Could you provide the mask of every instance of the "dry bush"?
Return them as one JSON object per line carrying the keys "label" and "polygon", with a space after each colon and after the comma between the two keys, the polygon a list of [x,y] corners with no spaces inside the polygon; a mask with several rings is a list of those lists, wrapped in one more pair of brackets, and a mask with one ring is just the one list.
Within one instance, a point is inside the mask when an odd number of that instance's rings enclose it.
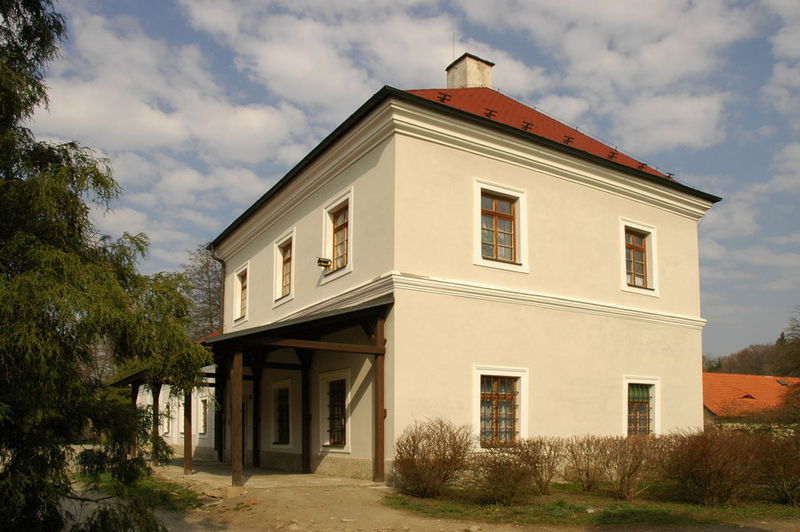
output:
{"label": "dry bush", "polygon": [[761,480],[766,483],[781,502],[794,505],[800,505],[800,434],[761,434],[762,441],[760,457]]}
{"label": "dry bush", "polygon": [[652,478],[656,475],[657,465],[654,458],[659,455],[660,440],[652,436],[629,436],[607,438],[608,476],[614,487],[614,494],[618,499],[631,500],[646,490],[645,480]]}
{"label": "dry bush", "polygon": [[608,460],[608,438],[603,437],[586,435],[573,437],[565,441],[566,457],[565,478],[579,483],[584,491],[590,491],[596,488],[598,484],[607,478]]}
{"label": "dry bush", "polygon": [[436,497],[458,473],[466,469],[469,452],[472,446],[472,437],[468,426],[457,426],[447,420],[437,418],[420,423],[416,422],[405,429],[395,442],[393,471],[396,485],[404,493],[420,497]]}
{"label": "dry bush", "polygon": [[743,432],[716,430],[709,430],[704,432],[676,434],[669,437],[663,465],[665,475],[676,481],[689,500],[707,505],[725,505],[735,500],[757,476],[759,465],[759,453],[758,436]]}
{"label": "dry bush", "polygon": [[469,482],[477,492],[480,501],[507,506],[519,501],[522,497],[533,493],[533,480],[531,466],[524,460],[520,459],[519,447],[515,445],[506,447],[490,448],[474,453],[471,460],[470,469],[471,474]]}
{"label": "dry bush", "polygon": [[565,454],[565,445],[563,439],[543,437],[534,437],[521,440],[513,449],[519,460],[525,463],[530,471],[534,483],[539,494],[547,494],[549,490],[549,485],[556,474]]}

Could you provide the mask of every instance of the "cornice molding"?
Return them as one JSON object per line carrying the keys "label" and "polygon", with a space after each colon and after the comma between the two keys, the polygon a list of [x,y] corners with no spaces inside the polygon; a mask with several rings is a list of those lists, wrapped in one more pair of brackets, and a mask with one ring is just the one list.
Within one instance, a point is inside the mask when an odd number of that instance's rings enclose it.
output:
{"label": "cornice molding", "polygon": [[402,135],[443,145],[525,168],[539,171],[551,176],[607,192],[693,219],[698,221],[710,207],[712,203],[657,184],[592,164],[538,144],[485,128],[476,127],[472,124],[404,102],[392,101],[393,116],[396,132]]}
{"label": "cornice molding", "polygon": [[428,277],[399,272],[390,272],[336,296],[310,305],[289,315],[282,317],[279,321],[301,317],[325,311],[357,305],[378,297],[403,290],[421,292],[510,304],[530,306],[558,311],[575,312],[599,316],[639,321],[702,330],[707,320],[699,317],[657,312],[578,298],[573,298],[537,292],[519,290],[463,281]]}

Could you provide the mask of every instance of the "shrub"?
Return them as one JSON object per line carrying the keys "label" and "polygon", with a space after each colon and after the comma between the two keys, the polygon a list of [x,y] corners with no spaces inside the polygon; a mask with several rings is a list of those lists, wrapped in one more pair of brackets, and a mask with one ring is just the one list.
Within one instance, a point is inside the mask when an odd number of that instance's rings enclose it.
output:
{"label": "shrub", "polygon": [[631,500],[644,491],[646,487],[643,483],[646,478],[654,476],[656,467],[655,457],[659,455],[660,440],[652,436],[630,436],[626,437],[612,437],[606,439],[608,462],[607,475],[613,486],[613,493],[618,499]]}
{"label": "shrub", "polygon": [[763,443],[760,454],[760,460],[761,478],[770,488],[781,502],[794,505],[800,505],[800,434],[764,434]]}
{"label": "shrub", "polygon": [[669,446],[666,452],[663,466],[666,476],[677,481],[684,494],[692,501],[708,505],[725,505],[735,500],[756,476],[759,464],[758,453],[758,436],[742,432],[715,430],[709,430],[704,432],[676,434],[668,438]]}
{"label": "shrub", "polygon": [[548,493],[550,483],[556,474],[565,454],[565,448],[564,441],[557,438],[535,437],[521,440],[513,450],[519,460],[527,465],[538,493],[543,495]]}
{"label": "shrub", "polygon": [[507,506],[519,501],[522,496],[533,492],[533,478],[531,465],[520,457],[520,449],[518,445],[505,447],[489,448],[472,454],[471,467],[470,485],[477,490],[479,501]]}
{"label": "shrub", "polygon": [[466,468],[468,455],[472,445],[472,438],[468,426],[457,426],[445,419],[433,419],[422,423],[415,423],[405,429],[395,442],[394,451],[394,477],[397,487],[404,493],[420,497],[436,497],[455,476]]}
{"label": "shrub", "polygon": [[565,478],[579,483],[584,491],[590,491],[596,488],[598,484],[607,477],[608,449],[608,438],[587,435],[572,437],[565,442],[566,456]]}

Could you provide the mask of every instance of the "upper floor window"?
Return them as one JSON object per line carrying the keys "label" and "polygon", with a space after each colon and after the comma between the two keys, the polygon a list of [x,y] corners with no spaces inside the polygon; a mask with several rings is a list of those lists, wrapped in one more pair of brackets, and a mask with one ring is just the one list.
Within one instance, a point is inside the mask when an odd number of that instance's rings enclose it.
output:
{"label": "upper floor window", "polygon": [[330,200],[323,208],[323,236],[321,257],[328,259],[330,264],[324,269],[320,283],[325,284],[353,270],[353,240],[354,214],[353,189],[351,188],[342,192]]}
{"label": "upper floor window", "polygon": [[332,225],[332,258],[331,271],[339,270],[347,265],[348,245],[348,232],[349,204],[346,202],[330,214]]}
{"label": "upper floor window", "polygon": [[646,288],[649,288],[647,270],[648,266],[647,259],[647,246],[648,234],[626,227],[625,232],[626,268],[626,278],[628,285]]}
{"label": "upper floor window", "polygon": [[294,249],[295,239],[295,229],[293,228],[276,239],[273,244],[274,256],[274,272],[273,295],[274,303],[273,307],[292,300],[294,293],[294,273],[295,253]]}
{"label": "upper floor window", "polygon": [[497,195],[484,190],[481,195],[481,253],[483,258],[512,262],[516,261],[516,244],[515,225],[516,199]]}
{"label": "upper floor window", "polygon": [[290,238],[289,241],[280,246],[279,250],[281,259],[281,284],[280,297],[284,297],[290,294],[291,290],[292,260],[292,241]]}
{"label": "upper floor window", "polygon": [[527,224],[526,191],[477,179],[474,181],[475,233],[473,263],[477,265],[526,273],[529,271],[526,234]]}
{"label": "upper floor window", "polygon": [[656,250],[656,228],[651,226],[625,219],[621,219],[620,228],[622,243],[623,260],[622,281],[622,289],[628,291],[651,296],[658,296],[658,276]]}
{"label": "upper floor window", "polygon": [[249,291],[248,284],[248,269],[245,265],[243,269],[236,273],[236,289],[235,291],[237,299],[237,312],[236,319],[242,319],[247,315],[248,305],[248,295]]}

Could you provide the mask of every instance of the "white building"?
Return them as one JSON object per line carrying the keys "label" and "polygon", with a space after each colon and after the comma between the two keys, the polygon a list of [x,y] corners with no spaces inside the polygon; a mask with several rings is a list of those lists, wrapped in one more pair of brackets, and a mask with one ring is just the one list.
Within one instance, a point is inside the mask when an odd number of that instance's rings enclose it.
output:
{"label": "white building", "polygon": [[[466,54],[448,67],[447,88],[409,91],[382,88],[212,242],[213,251],[225,263],[224,333],[208,341],[219,363],[217,397],[222,407],[214,425],[219,458],[233,460],[234,484],[241,482],[241,460],[262,466],[382,479],[395,437],[412,422],[438,416],[471,426],[484,447],[535,435],[657,433],[702,426],[701,334],[705,322],[700,313],[697,222],[718,198],[689,187],[490,88],[492,63]],[[198,439],[199,448],[215,439]]]}

